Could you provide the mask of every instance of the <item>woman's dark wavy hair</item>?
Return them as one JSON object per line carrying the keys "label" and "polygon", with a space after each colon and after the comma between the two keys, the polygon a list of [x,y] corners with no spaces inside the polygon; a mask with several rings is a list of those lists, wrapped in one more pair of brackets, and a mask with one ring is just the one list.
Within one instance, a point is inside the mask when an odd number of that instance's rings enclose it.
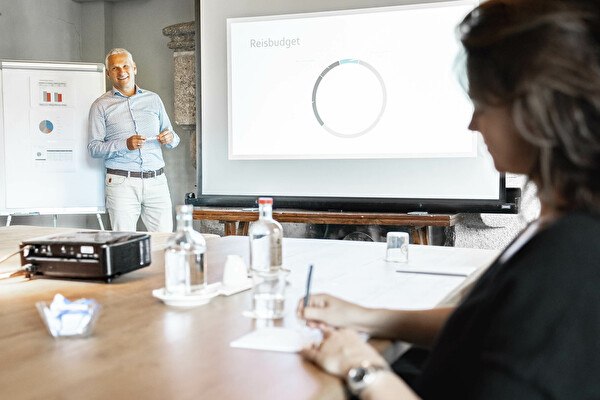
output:
{"label": "woman's dark wavy hair", "polygon": [[600,0],[490,0],[483,3],[469,14],[458,27],[458,33],[464,48],[468,93],[472,99],[490,105],[505,105],[512,108],[512,116],[518,132],[537,149],[538,158],[529,176],[538,184],[539,195],[543,201],[561,210],[578,210],[600,211]]}

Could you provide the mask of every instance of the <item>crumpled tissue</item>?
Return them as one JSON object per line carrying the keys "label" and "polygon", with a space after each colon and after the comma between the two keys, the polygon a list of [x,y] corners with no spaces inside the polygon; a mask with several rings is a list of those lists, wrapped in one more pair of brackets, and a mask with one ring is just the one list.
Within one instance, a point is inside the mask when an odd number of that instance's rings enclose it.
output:
{"label": "crumpled tissue", "polygon": [[69,300],[60,294],[56,294],[49,308],[45,302],[38,302],[36,305],[51,335],[55,337],[84,336],[88,336],[91,332],[100,310],[100,306],[95,300],[83,298],[73,301]]}

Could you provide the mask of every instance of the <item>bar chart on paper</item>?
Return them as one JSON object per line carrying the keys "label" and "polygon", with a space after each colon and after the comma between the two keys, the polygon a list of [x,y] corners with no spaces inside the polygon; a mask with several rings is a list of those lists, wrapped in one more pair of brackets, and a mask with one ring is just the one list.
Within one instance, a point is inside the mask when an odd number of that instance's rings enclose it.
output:
{"label": "bar chart on paper", "polygon": [[40,96],[39,95],[39,100],[41,104],[46,105],[53,104],[57,106],[67,106],[65,93],[67,88],[67,82],[54,81],[50,80],[40,80],[38,84]]}

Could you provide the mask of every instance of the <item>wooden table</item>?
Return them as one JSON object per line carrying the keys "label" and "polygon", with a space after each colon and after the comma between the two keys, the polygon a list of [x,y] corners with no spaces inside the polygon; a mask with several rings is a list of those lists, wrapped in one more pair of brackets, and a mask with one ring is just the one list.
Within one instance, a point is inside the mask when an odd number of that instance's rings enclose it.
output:
{"label": "wooden table", "polygon": [[[420,214],[357,212],[314,211],[300,210],[276,209],[273,213],[273,218],[281,223],[343,224],[350,225],[374,225],[397,226],[411,226],[411,242],[415,244],[427,244],[431,243],[429,226],[450,227],[455,225],[459,220],[461,214]],[[194,220],[215,220],[223,222],[225,226],[225,235],[247,235],[249,223],[258,219],[258,209],[203,207],[194,207],[193,216]]]}
{"label": "wooden table", "polygon": [[[0,375],[0,398],[13,399],[272,399],[339,399],[345,397],[342,383],[301,359],[299,355],[229,348],[229,343],[256,328],[258,323],[242,316],[241,312],[250,306],[250,291],[227,297],[216,297],[208,305],[187,309],[179,309],[166,306],[150,295],[152,290],[164,286],[164,267],[162,253],[165,236],[153,236],[152,266],[123,275],[110,284],[46,279],[10,279],[0,281],[0,357],[2,368]],[[284,239],[284,261],[292,270],[286,303],[287,315],[278,325],[293,326],[298,324],[291,310],[302,295],[305,272],[302,268],[308,257],[314,257],[316,265],[313,283],[316,289],[331,282],[329,275],[347,279],[349,271],[368,272],[372,278],[385,274],[396,276],[381,263],[379,252],[386,244],[376,243],[324,240]],[[95,298],[103,308],[93,335],[86,339],[54,339],[49,336],[34,306],[36,301],[50,301],[57,292],[71,299]],[[228,254],[239,254],[248,259],[248,243],[245,237],[232,236],[208,240],[208,280],[213,283],[221,279],[224,260]],[[56,228],[12,227],[0,228],[0,258],[22,239],[56,232]],[[495,256],[495,252],[466,250],[482,263],[487,263]],[[434,246],[413,246],[420,251],[439,251],[441,256],[456,249]],[[436,288],[435,277],[414,274],[405,278],[416,282],[430,282]],[[7,264],[18,267],[18,257],[12,257]],[[441,300],[452,293],[439,293]],[[344,255],[337,246],[344,246]]]}

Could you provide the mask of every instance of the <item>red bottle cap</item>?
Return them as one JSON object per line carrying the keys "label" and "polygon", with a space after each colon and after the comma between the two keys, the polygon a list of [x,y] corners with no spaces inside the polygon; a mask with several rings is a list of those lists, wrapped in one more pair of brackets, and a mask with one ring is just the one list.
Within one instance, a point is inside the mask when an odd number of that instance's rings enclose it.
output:
{"label": "red bottle cap", "polygon": [[273,199],[269,197],[260,197],[258,200],[258,204],[273,204]]}

